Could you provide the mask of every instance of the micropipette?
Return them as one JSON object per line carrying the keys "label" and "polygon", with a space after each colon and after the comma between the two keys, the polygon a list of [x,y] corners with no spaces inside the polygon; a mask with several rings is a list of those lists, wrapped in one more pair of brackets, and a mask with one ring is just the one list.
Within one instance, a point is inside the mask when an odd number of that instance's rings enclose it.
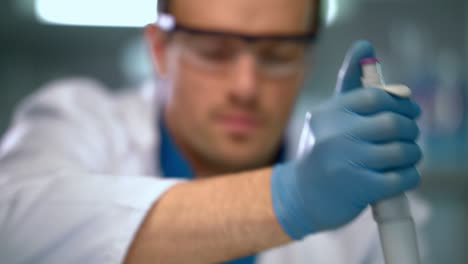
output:
{"label": "micropipette", "polygon": [[[372,208],[374,218],[378,225],[383,252],[386,264],[420,264],[420,259],[415,228],[415,224],[411,214],[407,198],[405,194],[375,203]],[[411,91],[407,86],[401,85],[386,85],[384,81],[379,61],[375,58],[366,58],[361,61],[363,75],[362,80],[363,85],[367,88],[371,87],[385,90],[391,94],[396,96],[405,98],[411,96]]]}

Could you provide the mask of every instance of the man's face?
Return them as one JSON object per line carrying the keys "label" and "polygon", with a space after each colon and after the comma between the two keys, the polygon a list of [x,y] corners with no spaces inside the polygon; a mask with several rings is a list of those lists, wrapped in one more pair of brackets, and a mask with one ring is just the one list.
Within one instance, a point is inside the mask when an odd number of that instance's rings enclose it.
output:
{"label": "man's face", "polygon": [[[208,42],[191,35],[175,35],[164,43],[156,55],[156,63],[162,77],[169,86],[165,108],[165,117],[169,127],[177,142],[187,154],[212,165],[230,171],[242,170],[266,165],[270,162],[278,148],[303,77],[303,60],[299,65],[277,73],[258,62],[258,53],[268,57],[269,52],[283,53],[287,56],[299,56],[294,48],[273,46],[268,43],[247,45],[242,49],[227,40]],[[310,28],[309,18],[311,1],[307,0],[206,0],[199,1],[187,0],[172,0],[170,8],[178,23],[199,29],[255,35],[286,35],[307,33]],[[209,61],[211,56],[225,56],[221,53],[234,50],[238,53],[228,62],[217,66]],[[194,49],[203,56],[194,54]]]}

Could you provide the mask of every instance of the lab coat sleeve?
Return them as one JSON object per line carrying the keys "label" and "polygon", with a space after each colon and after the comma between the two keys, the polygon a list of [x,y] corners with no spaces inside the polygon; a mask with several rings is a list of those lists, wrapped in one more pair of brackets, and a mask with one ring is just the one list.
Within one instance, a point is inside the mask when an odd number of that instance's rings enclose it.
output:
{"label": "lab coat sleeve", "polygon": [[[0,146],[1,167],[3,171],[13,169],[16,178],[20,177],[35,177],[38,173],[55,171],[65,168],[89,172],[107,173],[112,171],[116,161],[116,156],[119,152],[122,142],[128,141],[125,137],[124,131],[116,114],[117,110],[112,97],[104,88],[97,83],[86,79],[73,79],[69,80],[57,81],[46,86],[20,103],[13,117],[12,126],[7,132]],[[20,166],[26,162],[29,166]],[[32,175],[30,171],[34,171],[36,175]]]}
{"label": "lab coat sleeve", "polygon": [[94,83],[87,80],[76,80],[65,83],[56,83],[27,99],[19,108],[14,118],[12,127],[3,140],[0,152],[0,259],[2,263],[121,263],[139,227],[148,211],[161,195],[178,181],[165,180],[137,175],[111,175],[112,165],[119,151],[119,145],[124,136],[123,132],[119,134],[118,124],[114,122],[112,103],[107,94]]}
{"label": "lab coat sleeve", "polygon": [[175,182],[171,181],[164,181],[141,177],[126,177],[112,178],[105,175],[84,175],[77,173],[63,171],[65,175],[58,175],[7,183],[0,185],[0,258],[2,263],[109,263],[121,263],[137,231],[147,212],[156,199]]}

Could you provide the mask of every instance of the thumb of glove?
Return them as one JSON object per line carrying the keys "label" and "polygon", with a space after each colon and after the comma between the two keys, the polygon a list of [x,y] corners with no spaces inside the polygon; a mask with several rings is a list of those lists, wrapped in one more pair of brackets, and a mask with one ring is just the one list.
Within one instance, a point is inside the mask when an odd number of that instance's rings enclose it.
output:
{"label": "thumb of glove", "polygon": [[360,61],[366,58],[375,57],[375,52],[373,47],[371,43],[365,40],[361,40],[354,43],[348,51],[338,75],[337,83],[335,91],[335,94],[339,94],[348,92],[358,88],[362,86],[361,79],[362,73],[362,69]]}

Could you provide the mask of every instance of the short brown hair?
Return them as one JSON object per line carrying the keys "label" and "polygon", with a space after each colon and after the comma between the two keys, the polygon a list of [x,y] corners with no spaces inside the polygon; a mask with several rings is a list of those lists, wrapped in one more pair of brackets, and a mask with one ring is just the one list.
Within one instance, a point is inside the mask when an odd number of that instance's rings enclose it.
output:
{"label": "short brown hair", "polygon": [[[323,0],[312,0],[315,4],[315,10],[314,15],[315,13],[315,19],[314,23],[312,27],[312,32],[317,32],[320,28],[322,21],[322,8],[321,10]],[[157,3],[157,10],[158,14],[166,14],[170,12],[169,9],[169,0],[158,0]]]}

